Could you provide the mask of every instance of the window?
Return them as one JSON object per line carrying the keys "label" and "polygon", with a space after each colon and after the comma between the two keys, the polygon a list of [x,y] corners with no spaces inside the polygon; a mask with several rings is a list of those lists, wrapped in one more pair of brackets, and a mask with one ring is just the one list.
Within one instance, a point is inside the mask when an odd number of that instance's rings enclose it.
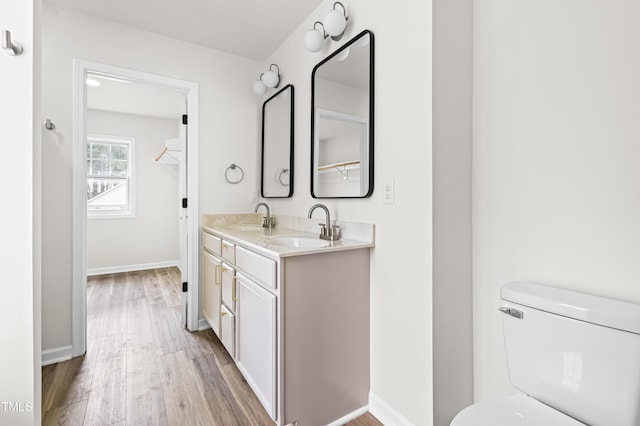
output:
{"label": "window", "polygon": [[134,138],[124,137],[88,135],[87,140],[87,213],[89,218],[120,217],[134,217],[133,200],[133,148]]}

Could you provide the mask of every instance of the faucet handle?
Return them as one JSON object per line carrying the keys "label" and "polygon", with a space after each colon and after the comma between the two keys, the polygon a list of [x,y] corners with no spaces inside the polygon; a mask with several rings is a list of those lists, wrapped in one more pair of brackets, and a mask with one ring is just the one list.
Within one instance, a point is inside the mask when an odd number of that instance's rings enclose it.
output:
{"label": "faucet handle", "polygon": [[330,235],[332,240],[339,240],[340,238],[340,227],[337,225],[332,225],[330,230],[329,231],[329,235]]}
{"label": "faucet handle", "polygon": [[264,216],[263,219],[262,227],[264,228],[271,229],[275,228],[276,222],[274,217]]}

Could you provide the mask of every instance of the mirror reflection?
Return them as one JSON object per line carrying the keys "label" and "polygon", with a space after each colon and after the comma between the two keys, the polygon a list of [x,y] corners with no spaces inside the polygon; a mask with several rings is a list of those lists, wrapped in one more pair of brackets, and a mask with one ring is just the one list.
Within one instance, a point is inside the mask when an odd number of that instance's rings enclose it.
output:
{"label": "mirror reflection", "polygon": [[262,198],[282,198],[291,197],[293,193],[293,127],[294,89],[293,85],[288,85],[264,102],[262,110],[262,116],[261,193]]}
{"label": "mirror reflection", "polygon": [[365,30],[316,66],[312,74],[312,117],[311,190],[313,198],[360,198],[369,197],[373,191],[373,48],[374,41],[372,32]]}

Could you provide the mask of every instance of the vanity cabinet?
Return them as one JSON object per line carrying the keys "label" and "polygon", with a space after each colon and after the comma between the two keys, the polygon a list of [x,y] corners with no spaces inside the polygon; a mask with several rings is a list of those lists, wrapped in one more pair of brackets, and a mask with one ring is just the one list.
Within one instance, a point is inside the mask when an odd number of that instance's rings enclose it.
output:
{"label": "vanity cabinet", "polygon": [[[368,404],[369,386],[369,246],[345,250],[319,250],[313,253],[281,253],[267,246],[261,247],[266,237],[258,230],[254,241],[247,241],[248,233],[241,233],[236,239],[226,230],[208,229],[202,231],[205,263],[203,273],[203,297],[210,298],[203,305],[203,314],[213,329],[216,319],[208,312],[218,305],[220,333],[216,333],[259,400],[277,425],[321,425],[347,421],[353,413],[361,414]],[[220,249],[219,257],[209,254],[204,242],[210,241],[213,236]],[[221,285],[211,284],[211,276],[218,279]]]}

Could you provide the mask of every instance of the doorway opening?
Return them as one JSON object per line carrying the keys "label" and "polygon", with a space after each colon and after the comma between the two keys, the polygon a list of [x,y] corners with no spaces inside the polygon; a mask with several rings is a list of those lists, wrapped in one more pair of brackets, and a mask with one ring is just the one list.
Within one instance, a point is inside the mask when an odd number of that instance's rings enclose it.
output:
{"label": "doorway opening", "polygon": [[[91,238],[98,237],[95,232],[109,233],[108,227],[93,226],[100,222],[89,218],[128,218],[127,222],[134,230],[139,198],[149,197],[155,190],[150,187],[142,191],[135,191],[140,186],[132,184],[137,178],[135,163],[162,168],[160,163],[175,162],[177,167],[166,167],[164,172],[175,172],[174,226],[179,244],[178,262],[181,268],[181,278],[183,285],[182,308],[182,323],[190,332],[199,329],[198,272],[198,236],[197,159],[198,87],[196,83],[82,60],[74,60],[73,134],[73,278],[72,319],[72,357],[81,356],[87,351],[87,329],[86,294],[88,273],[119,272],[100,265],[100,261],[95,261],[96,249],[92,250],[91,265],[88,261],[89,236],[88,225],[92,228]],[[172,103],[178,116],[173,118],[177,127],[170,137],[163,141],[165,147],[159,147],[153,155],[145,153],[147,164],[136,162],[134,153],[141,154],[135,135],[127,134],[126,121],[117,111],[103,111],[109,100],[100,97],[122,97],[124,92],[118,92],[126,86],[127,93],[137,89],[142,98],[165,94],[168,98],[150,103],[156,105]],[[164,265],[145,264],[143,256],[132,262],[138,269]],[[91,93],[89,85],[97,82],[110,89]],[[156,127],[167,125],[157,121]],[[136,108],[130,100],[129,108]],[[93,108],[100,103],[103,108]],[[171,221],[171,213],[165,220]],[[128,265],[120,259],[121,265]]]}

